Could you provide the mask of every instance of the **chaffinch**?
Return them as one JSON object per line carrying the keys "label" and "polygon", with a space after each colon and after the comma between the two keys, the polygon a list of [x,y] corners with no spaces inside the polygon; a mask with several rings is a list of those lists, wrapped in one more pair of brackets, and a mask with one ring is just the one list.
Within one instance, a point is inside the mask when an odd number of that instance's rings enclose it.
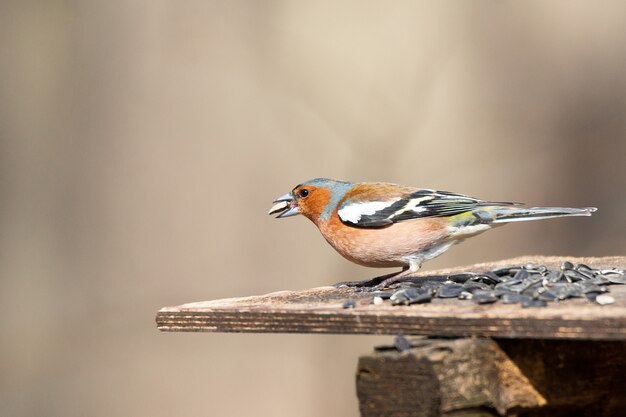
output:
{"label": "chaffinch", "polygon": [[523,207],[519,203],[503,202],[487,202],[461,194],[402,186],[390,183],[355,183],[323,178],[316,178],[297,185],[291,192],[277,198],[268,214],[278,214],[277,219],[302,214],[314,223],[331,246],[347,259],[360,265],[371,267],[403,267],[400,272],[378,277],[360,284],[386,286],[416,273],[423,262],[439,256],[455,244],[504,223],[567,216],[590,216],[597,208]]}

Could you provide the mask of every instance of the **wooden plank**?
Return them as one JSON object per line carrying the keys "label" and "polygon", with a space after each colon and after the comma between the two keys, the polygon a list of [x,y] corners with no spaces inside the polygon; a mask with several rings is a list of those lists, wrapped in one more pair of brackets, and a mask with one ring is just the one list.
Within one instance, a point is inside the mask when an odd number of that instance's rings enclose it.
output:
{"label": "wooden plank", "polygon": [[360,357],[357,370],[357,394],[362,417],[393,416],[412,417],[436,417],[454,414],[474,415],[478,412],[488,412],[488,416],[505,415],[511,410],[543,407],[547,401],[532,385],[519,369],[498,346],[492,339],[463,338],[452,340],[420,340],[418,346],[402,352],[390,348]]}
{"label": "wooden plank", "polygon": [[[433,335],[438,336],[461,336],[470,335],[515,338],[548,338],[626,340],[626,285],[612,285],[609,292],[617,301],[611,305],[600,306],[583,299],[569,299],[541,308],[523,308],[516,304],[502,304],[480,305],[459,299],[436,299],[429,304],[395,307],[387,303],[380,305],[371,304],[372,295],[347,288],[324,287],[295,291],[283,291],[260,296],[226,299],[193,303],[160,309],[156,318],[159,329],[163,331],[256,332]],[[467,271],[480,272],[503,266],[531,263],[557,268],[564,259],[598,268],[626,268],[626,257],[583,258],[561,257],[522,257],[500,261],[426,273],[423,276]],[[356,307],[349,309],[341,308],[346,299],[356,300]]]}
{"label": "wooden plank", "polygon": [[411,348],[401,352],[392,347],[384,349],[378,348],[375,352],[360,357],[357,369],[357,393],[361,415],[365,417],[401,417],[503,416],[548,417],[582,416],[597,417],[622,416],[626,414],[626,386],[623,382],[623,375],[626,370],[626,342],[618,341],[522,340],[471,338],[448,340],[424,339],[413,341]]}

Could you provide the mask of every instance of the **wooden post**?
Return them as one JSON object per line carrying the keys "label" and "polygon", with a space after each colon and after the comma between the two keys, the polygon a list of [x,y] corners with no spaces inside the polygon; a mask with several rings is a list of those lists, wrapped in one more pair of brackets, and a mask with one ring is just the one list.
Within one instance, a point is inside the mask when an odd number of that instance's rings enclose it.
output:
{"label": "wooden post", "polygon": [[359,358],[357,377],[357,393],[362,417],[384,416],[391,417],[453,417],[522,416],[526,417],[579,416],[601,417],[626,415],[626,384],[623,377],[626,373],[626,342],[605,342],[538,340],[495,340],[484,338],[464,338],[460,339],[425,339],[416,341],[409,350],[401,352],[394,348],[380,348],[372,354]]}

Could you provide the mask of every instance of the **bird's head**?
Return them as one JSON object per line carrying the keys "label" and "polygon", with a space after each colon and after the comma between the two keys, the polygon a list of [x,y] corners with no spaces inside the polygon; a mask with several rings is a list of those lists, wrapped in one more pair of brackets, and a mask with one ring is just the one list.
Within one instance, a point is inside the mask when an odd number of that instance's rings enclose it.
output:
{"label": "bird's head", "polygon": [[343,197],[352,187],[352,183],[323,178],[312,179],[298,185],[290,192],[277,198],[269,212],[270,215],[277,214],[276,218],[283,218],[301,214],[308,218],[317,224],[321,221],[327,221],[339,202]]}

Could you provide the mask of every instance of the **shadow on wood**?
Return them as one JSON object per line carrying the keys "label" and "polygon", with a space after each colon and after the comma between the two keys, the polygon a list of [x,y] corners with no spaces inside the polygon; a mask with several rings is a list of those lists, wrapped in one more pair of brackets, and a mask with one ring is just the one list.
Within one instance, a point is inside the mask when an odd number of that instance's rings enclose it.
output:
{"label": "shadow on wood", "polygon": [[357,392],[362,416],[400,416],[404,417],[517,416],[537,417],[552,416],[626,416],[626,387],[622,377],[626,369],[626,342],[607,342],[540,340],[497,340],[478,338],[465,338],[448,340],[420,339],[410,349],[401,353],[394,348],[380,350],[359,359],[357,375]]}

